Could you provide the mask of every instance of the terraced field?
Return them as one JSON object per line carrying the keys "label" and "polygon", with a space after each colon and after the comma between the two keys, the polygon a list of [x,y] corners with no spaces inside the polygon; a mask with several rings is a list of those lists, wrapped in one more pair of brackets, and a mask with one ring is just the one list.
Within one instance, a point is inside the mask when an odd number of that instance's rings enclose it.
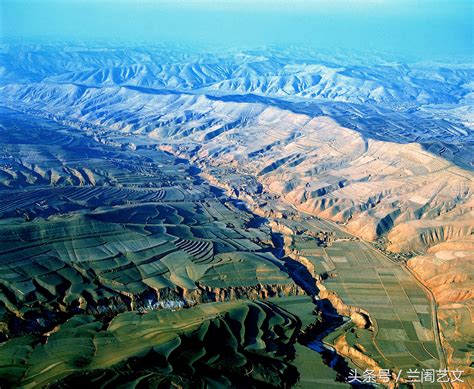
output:
{"label": "terraced field", "polygon": [[[281,248],[281,255],[294,260],[288,266],[294,270],[292,275],[306,291],[314,296],[322,321],[338,323],[334,331],[327,333],[322,342],[344,356],[348,367],[359,371],[389,369],[392,373],[392,385],[398,378],[399,384],[405,379],[407,371],[414,369],[424,370],[445,368],[446,364],[446,355],[439,338],[439,329],[435,317],[433,301],[413,275],[398,262],[392,260],[366,242],[356,237],[334,223],[295,210],[294,205],[267,194],[265,203],[256,196],[250,203],[256,211],[268,215],[274,239]],[[222,180],[222,187],[235,187],[231,177],[220,173],[214,168],[215,175]],[[329,241],[321,241],[318,237],[322,236],[324,231],[334,237]],[[423,387],[442,387],[440,385],[424,383]],[[353,320],[345,321],[344,317],[349,317]],[[304,317],[304,313],[300,312],[299,317]],[[268,211],[277,209],[278,213]]]}
{"label": "terraced field", "polygon": [[[469,305],[446,307],[440,317],[432,298],[401,262],[437,243],[458,239],[462,246],[472,234],[472,132],[462,112],[451,112],[443,121],[427,112],[434,103],[456,104],[448,95],[468,96],[468,73],[459,68],[449,76],[430,72],[429,80],[454,79],[439,102],[432,90],[415,88],[407,98],[413,105],[399,105],[401,98],[380,79],[381,89],[372,90],[365,81],[344,91],[355,96],[330,101],[340,90],[341,78],[325,91],[293,90],[303,80],[291,78],[273,91],[264,85],[275,70],[262,57],[247,53],[241,70],[196,64],[164,70],[178,74],[157,84],[139,81],[151,75],[164,76],[155,66],[142,68],[130,79],[130,66],[109,70],[117,60],[107,49],[100,55],[83,54],[88,65],[107,68],[83,72],[71,66],[70,54],[58,53],[64,60],[48,78],[28,72],[25,84],[2,83],[3,103],[14,109],[0,107],[0,386],[13,387],[137,387],[346,387],[350,369],[390,369],[391,381],[384,386],[395,387],[403,370],[445,368],[450,357],[464,369],[472,356],[457,328],[470,324]],[[466,284],[448,302],[469,301],[470,279],[453,272],[452,277],[430,279],[434,286],[460,280]],[[440,339],[440,328],[452,338],[448,359]],[[383,255],[390,250],[397,253],[398,263]],[[254,85],[257,71],[268,74]],[[390,69],[406,82],[408,74]],[[228,84],[228,75],[244,74]],[[239,54],[228,62],[242,61]],[[4,56],[15,58],[6,48]]]}
{"label": "terraced field", "polygon": [[91,316],[78,315],[68,321],[41,343],[32,336],[10,340],[0,345],[0,382],[4,385],[20,385],[24,387],[42,387],[48,383],[53,388],[75,387],[92,384],[96,387],[116,387],[121,384],[128,387],[213,386],[227,387],[232,384],[244,387],[258,387],[265,386],[284,387],[294,384],[298,377],[297,370],[290,362],[294,353],[294,343],[300,324],[296,317],[272,304],[261,302],[233,302],[235,303],[206,304],[187,310],[150,312],[142,315],[132,312],[117,315],[106,327]]}
{"label": "terraced field", "polygon": [[[160,151],[141,151],[125,150],[78,136],[66,128],[46,119],[39,119],[37,125],[32,117],[5,109],[0,132],[4,159],[16,164],[12,169],[19,172],[20,165],[29,171],[2,181],[5,187],[0,194],[0,250],[2,337],[6,339],[28,333],[45,333],[76,314],[89,314],[106,321],[123,311],[188,307],[202,302],[296,294],[301,293],[284,268],[283,263],[272,254],[271,238],[267,227],[251,228],[246,225],[255,216],[232,206],[227,197],[222,197],[185,162]],[[89,172],[104,179],[83,180],[76,174],[87,159]],[[19,127],[27,134],[26,143],[15,135]],[[48,159],[36,158],[46,150],[50,154]],[[63,177],[54,182],[44,178]],[[34,166],[27,162],[29,158],[36,161]]]}
{"label": "terraced field", "polygon": [[[165,152],[154,149],[126,150],[78,134],[47,119],[39,119],[6,110],[0,131],[5,173],[11,165],[17,176],[4,173],[0,195],[0,315],[2,319],[0,353],[0,385],[30,387],[68,387],[92,381],[97,385],[181,385],[187,387],[198,385],[227,386],[231,383],[249,387],[265,385],[280,387],[334,383],[344,378],[322,356],[299,341],[300,336],[317,318],[312,301],[295,282],[285,260],[278,255],[271,231],[262,218],[250,212],[244,203],[237,201],[203,179],[198,169]],[[12,128],[24,131],[30,143],[10,134]],[[69,159],[69,148],[83,148]],[[271,299],[271,303],[249,301]]]}

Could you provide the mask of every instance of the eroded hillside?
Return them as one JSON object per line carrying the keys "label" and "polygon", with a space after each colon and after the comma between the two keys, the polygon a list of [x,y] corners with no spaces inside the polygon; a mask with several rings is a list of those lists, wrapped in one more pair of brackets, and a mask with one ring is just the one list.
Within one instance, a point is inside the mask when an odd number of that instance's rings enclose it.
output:
{"label": "eroded hillside", "polygon": [[[120,383],[133,381],[175,383],[185,376],[185,385],[233,382],[240,375],[248,386],[271,381],[275,386],[344,381],[350,368],[392,369],[391,386],[397,371],[415,366],[464,369],[466,378],[473,380],[469,365],[472,324],[473,185],[472,71],[467,65],[387,63],[377,58],[333,58],[317,53],[249,52],[219,54],[219,58],[160,48],[128,50],[49,49],[4,47],[1,92],[2,107],[0,170],[0,249],[3,351],[1,376],[8,384],[37,386],[46,383],[69,386],[73,380],[105,379]],[[75,336],[86,340],[85,358],[73,353],[64,358],[54,345]],[[100,359],[102,343],[131,344],[110,363]],[[224,349],[207,349],[208,328],[221,330]],[[153,344],[123,336],[132,322]],[[172,322],[169,335],[148,322],[162,308],[156,319]],[[239,301],[207,313],[208,302]],[[224,354],[235,367],[230,369],[215,361]],[[305,369],[301,358],[311,358],[318,369]],[[249,303],[249,299],[274,299],[275,303]],[[187,344],[197,341],[201,346],[186,354]],[[73,376],[53,363],[67,363]],[[11,350],[18,350],[22,363],[16,364]],[[175,316],[190,326],[177,329]],[[40,362],[47,353],[52,359],[43,366]],[[159,365],[149,366],[150,358],[159,358]],[[216,379],[215,368],[223,373]]]}

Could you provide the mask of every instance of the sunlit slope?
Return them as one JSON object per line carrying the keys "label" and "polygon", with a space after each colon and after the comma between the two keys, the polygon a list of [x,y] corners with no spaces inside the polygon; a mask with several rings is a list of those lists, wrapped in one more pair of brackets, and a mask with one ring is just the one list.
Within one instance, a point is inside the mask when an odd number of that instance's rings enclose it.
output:
{"label": "sunlit slope", "polygon": [[[6,59],[0,88],[1,104],[41,118],[26,123],[2,111],[0,170],[0,215],[7,220],[0,226],[1,242],[3,339],[30,333],[45,333],[76,315],[91,314],[105,325],[116,315],[127,310],[179,309],[203,302],[297,294],[301,291],[288,276],[288,271],[301,286],[316,293],[305,275],[316,273],[343,298],[327,308],[347,304],[367,308],[379,332],[369,339],[366,329],[348,332],[335,344],[340,351],[349,346],[349,358],[371,357],[385,367],[381,352],[370,347],[374,338],[393,361],[386,367],[443,366],[465,368],[470,365],[468,345],[472,337],[472,289],[471,270],[473,217],[472,69],[468,64],[402,64],[372,57],[360,58],[281,53],[272,50],[221,54],[217,57],[159,49],[30,49],[29,54],[6,47],[0,54]],[[294,229],[311,255],[302,260],[302,250],[289,253],[302,262],[298,265],[288,258],[276,259],[288,242],[277,234],[291,232],[299,216],[309,224],[309,235]],[[386,289],[386,279],[398,274],[398,263],[416,254],[407,264],[432,291],[437,304],[430,304],[409,273],[403,273],[401,290]],[[356,240],[349,232],[374,243],[394,260],[365,261],[369,243]],[[317,256],[319,237],[332,230],[335,244]],[[155,373],[141,370],[141,359],[128,370],[140,370],[140,380]],[[362,287],[356,271],[367,266]],[[437,316],[446,353],[439,346]],[[395,313],[389,317],[381,304],[389,304]],[[244,324],[250,327],[261,320],[257,315]],[[18,360],[23,360],[30,347],[20,349]],[[123,370],[98,374],[123,376]],[[406,349],[396,343],[397,336],[403,339]],[[369,291],[386,290],[387,297]],[[341,232],[329,219],[344,226]],[[48,365],[42,374],[56,369]],[[270,375],[278,382],[280,373]]]}
{"label": "sunlit slope", "polygon": [[469,346],[474,340],[474,329],[472,315],[474,307],[474,281],[472,276],[474,272],[474,240],[472,236],[467,239],[454,239],[447,242],[440,243],[432,247],[424,254],[411,259],[407,264],[433,292],[437,302],[441,328],[444,336],[449,364],[457,369],[464,370],[465,381],[472,383],[474,379],[474,373],[471,363],[471,351]]}
{"label": "sunlit slope", "polygon": [[166,46],[125,48],[91,48],[62,45],[37,46],[29,45],[5,45],[2,52],[3,64],[2,70],[4,82],[45,82],[57,84],[78,84],[97,87],[124,85],[172,90],[246,94],[251,93],[268,96],[295,96],[313,99],[401,106],[440,104],[456,104],[469,97],[472,87],[469,83],[473,71],[468,64],[459,63],[455,64],[430,62],[405,64],[395,60],[388,60],[379,55],[305,50],[278,48],[259,50],[231,50],[225,53],[199,53]]}
{"label": "sunlit slope", "polygon": [[[289,276],[282,262],[272,252],[270,231],[264,226],[251,226],[252,214],[233,205],[231,199],[222,197],[197,175],[188,163],[155,149],[138,152],[108,145],[86,137],[76,137],[54,122],[39,119],[35,121],[27,114],[16,122],[12,110],[6,114],[0,137],[4,161],[15,160],[24,166],[34,163],[35,170],[44,171],[53,167],[66,179],[58,182],[8,180],[0,196],[0,222],[1,312],[3,323],[1,332],[4,339],[29,333],[39,333],[50,330],[57,324],[78,313],[88,313],[104,319],[123,311],[187,307],[203,302],[297,294],[301,292]],[[72,179],[69,166],[75,165],[77,171],[87,168],[100,173],[106,180],[87,182]],[[13,121],[20,127],[25,139],[8,132]],[[34,157],[47,149],[49,160]],[[52,150],[61,151],[61,158],[52,158]],[[29,147],[30,152],[21,155],[18,149]],[[64,146],[53,146],[62,139],[66,140]]]}
{"label": "sunlit slope", "polygon": [[[33,109],[47,110],[52,115],[63,116],[76,100],[91,99],[100,92],[103,104],[95,105],[93,101],[82,108],[83,114],[89,116],[90,108],[104,112],[109,108],[116,114],[135,112],[115,108],[121,97],[116,94],[110,102],[101,92],[110,93],[110,88],[128,88],[143,94],[169,94],[184,93],[236,101],[258,101],[318,116],[325,114],[337,119],[339,123],[374,139],[394,141],[402,143],[418,142],[431,151],[453,161],[460,166],[472,168],[473,158],[473,114],[472,103],[474,74],[469,63],[417,62],[406,61],[374,53],[351,53],[334,50],[328,51],[278,47],[255,50],[232,50],[224,52],[205,52],[161,45],[153,47],[89,47],[64,45],[5,45],[0,53],[2,60],[2,101],[15,107],[25,104],[31,109],[40,93],[42,104],[60,98],[53,110],[41,105]],[[147,124],[153,124],[154,115],[138,107],[139,114],[148,116]]]}
{"label": "sunlit slope", "polygon": [[417,251],[441,240],[470,235],[472,230],[471,204],[472,173],[456,166],[450,162],[425,150],[418,143],[402,144],[366,138],[360,132],[339,126],[334,120],[324,116],[313,117],[258,103],[242,103],[212,99],[202,96],[175,94],[145,94],[125,88],[82,89],[75,86],[46,86],[29,91],[29,106],[40,108],[40,100],[43,110],[51,111],[67,106],[65,115],[79,126],[96,125],[107,130],[109,138],[119,142],[125,142],[125,135],[132,133],[147,144],[169,143],[168,150],[212,164],[240,167],[255,174],[269,189],[281,195],[303,210],[336,221],[346,223],[350,230],[370,241],[387,234],[391,251]]}

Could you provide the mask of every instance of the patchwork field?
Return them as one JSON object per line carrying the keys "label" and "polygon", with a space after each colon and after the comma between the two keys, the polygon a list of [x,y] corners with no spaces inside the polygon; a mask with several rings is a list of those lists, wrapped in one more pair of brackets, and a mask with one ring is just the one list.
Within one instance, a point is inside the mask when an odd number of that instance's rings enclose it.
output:
{"label": "patchwork field", "polygon": [[[375,369],[388,369],[400,375],[402,381],[409,369],[438,369],[445,364],[444,353],[435,336],[438,336],[433,327],[433,306],[427,294],[413,276],[405,269],[374,249],[364,241],[348,240],[349,235],[336,227],[318,222],[318,226],[336,229],[338,238],[329,247],[319,244],[314,237],[309,237],[307,233],[295,233],[295,231],[306,231],[307,226],[314,225],[312,219],[296,217],[292,220],[278,219],[279,224],[290,227],[282,230],[285,237],[285,250],[297,261],[304,265],[315,278],[322,277],[322,281],[317,285],[322,291],[318,294],[322,302],[330,301],[332,305],[339,315],[351,316],[353,319],[325,337],[324,342],[331,345],[351,361],[350,365],[362,371],[368,368]],[[431,385],[425,383],[422,387],[440,387],[435,384]]]}
{"label": "patchwork field", "polygon": [[473,217],[472,70],[463,64],[402,64],[371,57],[346,59],[307,52],[269,50],[206,54],[161,48],[112,49],[2,46],[0,57],[9,61],[1,68],[0,105],[0,386],[10,387],[215,387],[346,388],[352,370],[388,371],[390,380],[362,387],[422,387],[405,382],[408,370],[459,368],[472,383],[472,253]]}
{"label": "patchwork field", "polygon": [[337,272],[335,278],[329,278],[324,282],[327,288],[336,292],[346,304],[362,308],[368,312],[374,324],[373,339],[369,339],[357,331],[347,338],[349,344],[353,346],[359,343],[363,345],[366,350],[371,350],[367,354],[385,368],[406,370],[416,367],[428,369],[438,368],[440,364],[433,333],[430,301],[423,290],[413,279],[410,274],[397,264],[391,263],[388,259],[372,250],[368,250],[362,242],[341,242],[332,247],[323,249],[334,265]]}

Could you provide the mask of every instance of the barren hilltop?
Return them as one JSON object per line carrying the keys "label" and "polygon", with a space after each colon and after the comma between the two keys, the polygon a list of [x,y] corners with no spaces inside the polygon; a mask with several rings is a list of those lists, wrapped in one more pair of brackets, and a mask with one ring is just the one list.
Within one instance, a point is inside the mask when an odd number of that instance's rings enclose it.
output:
{"label": "barren hilltop", "polygon": [[[62,357],[49,346],[24,340],[28,332],[58,341],[76,330],[100,351],[89,355],[83,369],[75,354],[69,367],[83,380],[87,370],[102,369],[120,383],[133,378],[122,376],[116,365],[104,361],[99,337],[111,336],[117,344],[131,341],[121,331],[136,319],[147,337],[166,337],[166,345],[140,340],[138,354],[126,349],[114,362],[126,361],[127,370],[137,371],[130,358],[142,358],[152,348],[167,365],[152,373],[169,383],[189,373],[183,366],[190,364],[210,382],[215,378],[208,370],[222,350],[205,349],[209,328],[232,327],[229,343],[243,370],[223,369],[222,386],[246,372],[245,384],[255,384],[267,373],[276,386],[310,385],[313,376],[303,368],[297,375],[291,363],[308,357],[303,346],[319,342],[338,356],[338,362],[321,363],[321,385],[337,378],[341,386],[351,367],[397,371],[413,367],[463,369],[466,383],[472,386],[473,298],[474,160],[473,69],[465,64],[387,62],[376,56],[339,58],[308,51],[258,50],[203,55],[164,47],[132,49],[6,46],[2,47],[0,191],[2,291],[4,362],[13,363],[15,342],[21,342],[24,361],[12,381],[33,386],[72,378],[56,365],[31,364],[47,353],[59,364]],[[187,343],[187,337],[199,337],[199,351],[184,361],[167,357]],[[130,312],[144,314],[164,309],[179,313],[151,313],[171,326],[158,334],[147,318],[133,319]],[[278,365],[264,362],[278,348]],[[266,350],[260,362],[250,350]],[[26,261],[34,262],[34,271],[24,271]],[[314,309],[320,319],[306,321]],[[172,327],[179,321],[191,320],[181,328]]]}

